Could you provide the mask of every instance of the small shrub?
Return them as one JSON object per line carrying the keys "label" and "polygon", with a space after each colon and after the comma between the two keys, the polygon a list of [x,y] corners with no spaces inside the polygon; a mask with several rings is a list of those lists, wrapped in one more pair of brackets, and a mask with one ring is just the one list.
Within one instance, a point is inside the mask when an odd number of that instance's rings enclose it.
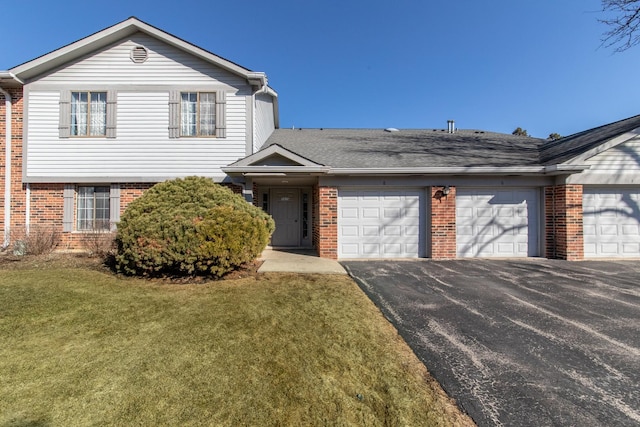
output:
{"label": "small shrub", "polygon": [[60,233],[55,227],[51,226],[35,224],[30,226],[28,234],[25,229],[11,230],[11,249],[14,254],[19,255],[40,255],[52,252],[60,241]]}
{"label": "small shrub", "polygon": [[88,251],[90,256],[100,257],[104,257],[112,253],[115,249],[115,232],[112,232],[104,230],[95,230],[84,233],[82,240],[84,248]]}
{"label": "small shrub", "polygon": [[273,219],[260,209],[248,203],[239,195],[207,178],[191,177],[183,179],[177,179],[157,184],[129,205],[122,216],[116,236],[117,252],[115,258],[116,269],[122,273],[148,276],[169,275],[208,275],[219,277],[256,258],[266,246],[275,227]]}

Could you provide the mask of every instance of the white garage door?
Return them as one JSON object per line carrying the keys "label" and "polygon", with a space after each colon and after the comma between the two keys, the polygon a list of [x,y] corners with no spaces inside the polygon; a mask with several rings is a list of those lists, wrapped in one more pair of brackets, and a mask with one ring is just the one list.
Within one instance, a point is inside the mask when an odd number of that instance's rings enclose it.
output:
{"label": "white garage door", "polygon": [[583,195],[583,219],[584,251],[585,257],[595,258],[600,257],[640,257],[640,189],[626,189],[616,188],[612,189],[590,188],[585,188]]}
{"label": "white garage door", "polygon": [[539,252],[538,226],[539,208],[539,194],[537,190],[531,188],[517,189],[460,189],[456,193],[456,213],[457,251],[458,257],[518,257],[537,256]]}
{"label": "white garage door", "polygon": [[338,208],[338,258],[416,258],[424,255],[424,216],[426,212],[424,204],[424,190],[417,189],[397,190],[377,189],[361,190],[339,189]]}

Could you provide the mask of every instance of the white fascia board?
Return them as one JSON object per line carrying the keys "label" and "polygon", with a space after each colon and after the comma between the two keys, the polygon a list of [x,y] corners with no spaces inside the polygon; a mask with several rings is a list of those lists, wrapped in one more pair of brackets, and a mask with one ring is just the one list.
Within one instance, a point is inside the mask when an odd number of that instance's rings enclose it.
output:
{"label": "white fascia board", "polygon": [[636,137],[640,136],[640,128],[636,128],[632,130],[610,140],[564,163],[567,165],[578,164],[582,163],[590,158],[595,156],[605,151],[615,147],[628,141]]}
{"label": "white fascia board", "polygon": [[252,175],[277,174],[283,173],[285,174],[289,173],[308,174],[326,174],[330,168],[322,166],[311,167],[309,166],[229,166],[221,168],[224,173],[231,174],[241,174],[249,176]]}
{"label": "white fascia board", "polygon": [[304,167],[308,167],[312,168],[317,167],[325,167],[322,165],[311,161],[277,144],[274,144],[249,156],[242,159],[229,166],[229,167],[240,168],[264,168],[265,166],[255,164],[273,155],[278,155],[283,157]]}
{"label": "white fascia board", "polygon": [[327,173],[330,175],[417,175],[461,175],[468,174],[491,175],[508,175],[531,174],[541,174],[545,172],[545,166],[525,166],[523,167],[452,167],[408,168],[333,168]]}
{"label": "white fascia board", "polygon": [[585,170],[590,169],[591,165],[579,164],[559,164],[557,165],[545,166],[545,175],[565,175],[570,174],[579,173]]}
{"label": "white fascia board", "polygon": [[10,71],[22,79],[29,79],[77,58],[81,57],[103,47],[107,46],[123,38],[139,31],[145,33],[166,43],[247,79],[251,77],[258,78],[261,74],[266,85],[266,77],[265,73],[253,72],[247,69],[170,34],[134,18],[130,18],[126,20],[30,61],[12,68]]}

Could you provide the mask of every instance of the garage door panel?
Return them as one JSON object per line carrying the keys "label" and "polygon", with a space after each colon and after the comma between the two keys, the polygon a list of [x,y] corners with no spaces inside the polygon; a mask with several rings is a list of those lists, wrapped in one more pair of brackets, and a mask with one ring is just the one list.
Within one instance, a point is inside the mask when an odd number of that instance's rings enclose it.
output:
{"label": "garage door panel", "polygon": [[640,196],[640,188],[601,188],[593,187],[583,189],[583,221],[584,253],[587,258],[609,257],[613,258],[622,257],[640,257]]}
{"label": "garage door panel", "polygon": [[458,188],[456,199],[456,213],[461,215],[456,216],[457,250],[459,257],[492,257],[534,256],[538,255],[538,218],[539,197],[537,189],[470,189]]}
{"label": "garage door panel", "polygon": [[[423,255],[425,234],[424,227],[426,213],[424,191],[420,189],[394,190],[375,189],[367,190],[347,190],[339,189],[339,217],[338,256],[342,258],[409,258],[414,258]],[[357,216],[347,211],[347,215],[341,215],[344,211],[343,206],[347,206],[358,211]]]}

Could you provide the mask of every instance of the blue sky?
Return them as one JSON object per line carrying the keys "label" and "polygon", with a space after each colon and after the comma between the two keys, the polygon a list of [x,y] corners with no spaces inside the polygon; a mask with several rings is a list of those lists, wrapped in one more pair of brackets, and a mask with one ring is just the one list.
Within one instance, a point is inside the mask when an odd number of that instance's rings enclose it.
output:
{"label": "blue sky", "polygon": [[511,133],[518,125],[539,138],[554,132],[566,135],[640,113],[640,85],[637,78],[640,61],[640,47],[615,55],[612,49],[600,48],[600,36],[607,28],[598,22],[601,0],[461,0],[457,1],[435,0],[280,0],[276,1],[236,0],[121,0],[97,1],[1,0],[4,18],[0,27],[0,69],[7,69],[133,16],[253,70],[266,72],[271,86],[279,92],[281,127],[370,128],[445,128],[447,119],[455,119],[458,127]]}

